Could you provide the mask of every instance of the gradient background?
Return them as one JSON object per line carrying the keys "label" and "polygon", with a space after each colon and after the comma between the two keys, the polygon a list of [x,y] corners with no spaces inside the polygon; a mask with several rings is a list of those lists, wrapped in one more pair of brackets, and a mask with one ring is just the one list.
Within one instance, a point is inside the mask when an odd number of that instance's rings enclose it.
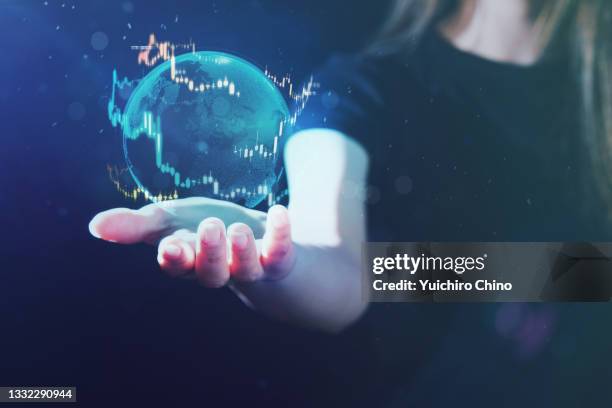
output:
{"label": "gradient background", "polygon": [[[610,406],[612,402],[612,338],[610,305],[493,304],[489,305],[376,305],[359,324],[337,337],[292,328],[264,319],[242,305],[228,290],[206,290],[187,282],[172,280],[159,273],[153,248],[145,246],[121,247],[94,240],[86,229],[94,213],[111,207],[137,205],[122,199],[107,178],[106,163],[121,163],[121,140],[105,118],[112,68],[129,77],[140,77],[147,71],[137,65],[128,45],[145,43],[150,32],[156,32],[159,38],[180,42],[192,38],[199,48],[232,52],[279,73],[292,72],[295,78],[302,78],[334,52],[358,49],[382,20],[387,1],[343,1],[315,0],[291,2],[277,0],[177,1],[120,1],[0,0],[0,104],[1,110],[0,189],[0,385],[75,385],[82,406],[103,406],[124,401],[140,405],[173,405],[197,403],[201,406],[379,406],[477,405],[500,406]],[[110,44],[102,51],[93,50],[90,36],[99,30],[107,34]]]}

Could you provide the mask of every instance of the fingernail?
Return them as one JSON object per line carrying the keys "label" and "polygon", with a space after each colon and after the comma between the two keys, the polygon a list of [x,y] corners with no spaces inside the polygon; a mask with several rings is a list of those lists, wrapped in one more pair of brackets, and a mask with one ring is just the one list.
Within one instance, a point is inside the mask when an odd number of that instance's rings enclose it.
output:
{"label": "fingernail", "polygon": [[283,227],[288,224],[288,217],[286,211],[277,211],[272,217],[272,224],[275,228],[279,228]]}
{"label": "fingernail", "polygon": [[241,232],[234,232],[231,237],[231,240],[233,244],[234,245],[239,249],[244,250],[242,249],[246,249],[248,243],[248,239],[247,235]]}
{"label": "fingernail", "polygon": [[174,244],[168,244],[164,249],[164,257],[169,258],[175,259],[179,257],[182,253],[182,249],[178,246]]}
{"label": "fingernail", "polygon": [[90,234],[96,238],[100,239],[101,237],[98,231],[97,230],[97,223],[95,219],[90,222],[88,227],[89,229]]}
{"label": "fingernail", "polygon": [[209,223],[204,225],[203,230],[203,239],[207,245],[215,245],[219,243],[221,233],[219,227],[215,224]]}

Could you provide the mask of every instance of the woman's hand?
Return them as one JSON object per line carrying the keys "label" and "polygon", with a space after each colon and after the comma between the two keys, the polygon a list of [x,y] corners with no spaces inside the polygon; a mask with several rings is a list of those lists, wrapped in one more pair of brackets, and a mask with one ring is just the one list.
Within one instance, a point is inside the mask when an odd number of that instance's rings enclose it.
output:
{"label": "woman's hand", "polygon": [[146,242],[158,245],[158,260],[162,268],[172,276],[196,277],[206,287],[221,287],[231,280],[237,284],[231,286],[246,303],[267,316],[295,324],[332,332],[341,330],[360,316],[367,304],[367,294],[362,294],[360,268],[361,246],[365,239],[365,210],[362,197],[354,192],[364,190],[368,158],[363,148],[339,132],[327,129],[308,129],[296,133],[287,142],[284,153],[288,187],[291,193],[290,211],[281,206],[273,206],[267,214],[222,201],[204,198],[191,198],[148,205],[138,210],[114,209],[100,213],[90,222],[90,230],[94,236],[113,242],[128,244]]}
{"label": "woman's hand", "polygon": [[89,228],[94,236],[108,241],[127,244],[145,242],[158,244],[158,261],[162,269],[173,277],[196,277],[201,284],[207,287],[222,287],[231,279],[240,282],[252,282],[260,280],[277,280],[286,276],[291,270],[295,262],[295,253],[292,242],[289,216],[285,207],[278,205],[271,207],[267,214],[223,201],[204,198],[190,198],[148,205],[138,210],[118,208],[99,213],[91,222]]}

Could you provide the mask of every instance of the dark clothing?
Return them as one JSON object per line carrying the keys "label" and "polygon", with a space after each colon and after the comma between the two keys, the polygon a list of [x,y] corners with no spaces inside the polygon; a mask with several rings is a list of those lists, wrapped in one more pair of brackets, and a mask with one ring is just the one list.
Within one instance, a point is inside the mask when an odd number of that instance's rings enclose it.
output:
{"label": "dark clothing", "polygon": [[[383,56],[336,56],[314,76],[322,86],[298,119],[298,128],[326,127],[336,129],[359,142],[369,154],[368,201],[368,240],[373,241],[609,241],[612,235],[603,203],[597,197],[579,127],[579,102],[569,63],[563,57],[527,67],[492,62],[457,50],[434,32],[428,32],[414,51]],[[608,307],[501,304],[377,304],[345,335],[345,341],[360,352],[336,363],[346,368],[346,381],[353,385],[355,405],[388,406],[574,406],[584,390],[573,389],[572,349],[591,343],[588,336],[572,336],[584,322],[582,316],[606,312]],[[582,352],[592,357],[607,349],[600,348]],[[509,330],[504,324],[514,322]]]}
{"label": "dark clothing", "polygon": [[579,128],[579,104],[568,62],[560,59],[527,67],[492,62],[456,49],[435,33],[429,33],[414,52],[382,57],[342,56],[333,58],[314,78],[322,84],[318,95],[312,99],[299,119],[300,128],[327,127],[339,130],[361,143],[370,156],[368,215],[369,241],[585,241],[610,240],[612,231],[606,223],[605,207],[597,200],[594,178],[588,178],[588,166]]}

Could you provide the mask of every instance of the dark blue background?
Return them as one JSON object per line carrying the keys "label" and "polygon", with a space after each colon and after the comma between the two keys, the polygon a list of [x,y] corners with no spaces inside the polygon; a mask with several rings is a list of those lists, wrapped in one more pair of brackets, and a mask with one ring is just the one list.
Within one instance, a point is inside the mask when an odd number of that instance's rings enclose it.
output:
{"label": "dark blue background", "polygon": [[[232,52],[279,73],[288,71],[300,79],[334,51],[357,49],[371,34],[383,15],[385,2],[260,0],[133,2],[87,1],[4,0],[0,5],[0,104],[1,108],[0,157],[0,254],[0,385],[76,385],[80,402],[86,406],[116,404],[118,400],[171,406],[196,401],[202,406],[233,406],[239,403],[299,406],[361,405],[377,399],[407,401],[423,407],[429,400],[449,404],[486,397],[498,401],[517,399],[528,405],[598,405],[610,399],[610,308],[606,305],[496,305],[488,306],[392,305],[379,307],[364,321],[379,321],[373,325],[359,325],[341,336],[329,336],[295,329],[264,319],[245,307],[228,290],[208,290],[163,276],[156,265],[154,249],[146,246],[120,247],[93,239],[86,226],[97,210],[137,204],[122,199],[107,178],[106,163],[120,161],[120,137],[107,121],[105,109],[113,67],[132,78],[145,74],[128,45],[145,43],[149,32],[156,32],[159,38],[179,42],[192,38],[200,48]],[[103,30],[111,41],[104,51],[95,51],[90,44],[92,33]],[[81,119],[69,116],[68,107],[76,102],[85,109]],[[393,347],[406,352],[386,356],[384,350]]]}
{"label": "dark blue background", "polygon": [[[0,103],[2,107],[0,162],[0,206],[2,259],[0,289],[0,385],[73,384],[79,388],[79,399],[87,405],[122,400],[160,402],[199,400],[213,406],[241,401],[305,401],[337,392],[324,361],[333,353],[325,348],[334,347],[326,336],[295,330],[263,319],[242,305],[228,290],[206,290],[189,283],[172,280],[159,273],[153,247],[120,247],[99,241],[90,236],[86,226],[95,212],[112,207],[143,205],[122,199],[108,179],[106,163],[120,163],[121,137],[105,118],[113,68],[133,78],[147,73],[128,46],[146,43],[149,33],[156,32],[159,38],[181,43],[193,38],[198,48],[229,51],[280,73],[289,72],[301,80],[334,49],[356,49],[377,23],[383,10],[371,13],[371,5],[322,1],[295,2],[273,1],[114,1],[31,1],[11,0],[0,3],[0,49],[3,55],[0,67]],[[99,30],[107,34],[111,42],[102,52],[93,50],[90,36]],[[75,102],[85,108],[83,118],[76,120],[69,115],[69,106]],[[338,15],[354,21],[340,29]]]}

